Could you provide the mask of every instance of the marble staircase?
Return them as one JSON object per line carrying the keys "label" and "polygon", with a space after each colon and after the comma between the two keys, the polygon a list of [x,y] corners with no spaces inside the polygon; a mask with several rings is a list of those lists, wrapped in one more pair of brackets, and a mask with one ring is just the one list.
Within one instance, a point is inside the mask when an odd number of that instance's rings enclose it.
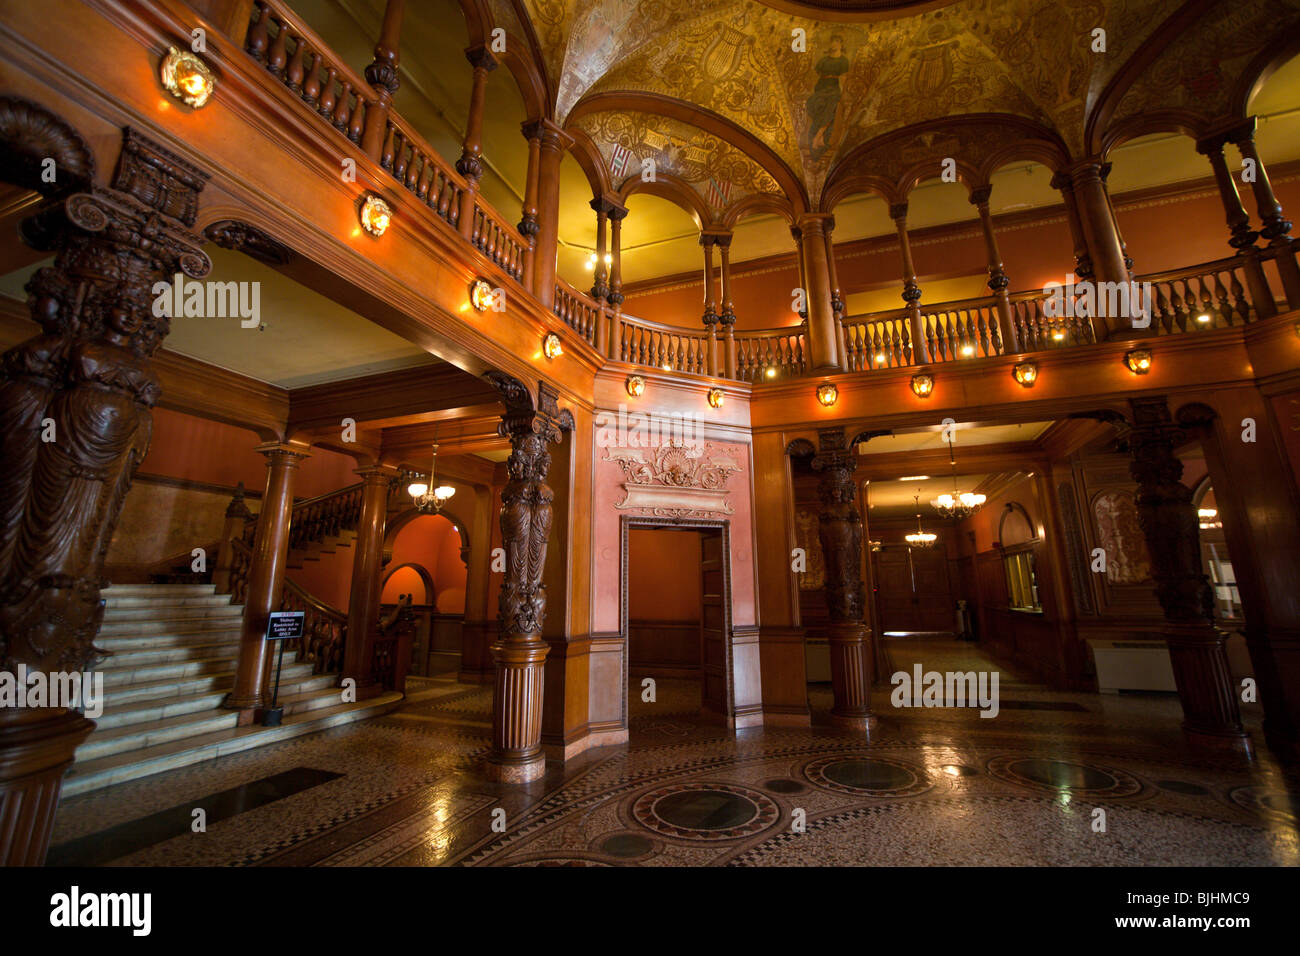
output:
{"label": "marble staircase", "polygon": [[103,676],[103,712],[94,731],[77,751],[76,761],[64,782],[64,797],[378,715],[392,709],[403,697],[395,692],[355,703],[342,703],[335,674],[313,674],[310,663],[295,663],[292,652],[286,652],[277,701],[285,707],[281,726],[237,725],[238,712],[222,709],[220,704],[233,685],[237,660],[242,606],[231,604],[229,595],[217,595],[212,584],[117,585],[102,591],[106,602],[104,621],[95,645],[110,654],[94,669]]}

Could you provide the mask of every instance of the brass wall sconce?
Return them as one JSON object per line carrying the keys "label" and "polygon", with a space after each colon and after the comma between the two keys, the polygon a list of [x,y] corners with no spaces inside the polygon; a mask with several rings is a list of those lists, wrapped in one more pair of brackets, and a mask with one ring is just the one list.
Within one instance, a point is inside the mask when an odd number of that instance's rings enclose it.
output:
{"label": "brass wall sconce", "polygon": [[1032,387],[1036,381],[1038,373],[1038,366],[1036,362],[1029,361],[1016,364],[1013,370],[1013,376],[1020,385],[1026,388]]}
{"label": "brass wall sconce", "polygon": [[709,405],[714,408],[721,408],[724,402],[724,392],[719,388],[715,387],[708,390],[707,398]]}
{"label": "brass wall sconce", "polygon": [[626,383],[626,390],[631,397],[640,397],[644,392],[646,387],[646,383],[644,378],[638,375],[632,375],[627,378]]}
{"label": "brass wall sconce", "polygon": [[542,344],[543,349],[543,353],[548,360],[552,360],[563,355],[563,350],[560,338],[555,332],[549,332],[544,336]]}
{"label": "brass wall sconce", "polygon": [[1125,364],[1133,374],[1142,375],[1146,374],[1150,371],[1153,361],[1153,356],[1151,351],[1147,349],[1135,349],[1125,353],[1124,360]]}
{"label": "brass wall sconce", "polygon": [[376,195],[367,195],[360,210],[360,222],[364,229],[373,236],[380,237],[385,233],[393,217],[393,210],[386,201]]}
{"label": "brass wall sconce", "polygon": [[170,47],[159,68],[161,83],[170,94],[190,106],[197,109],[205,105],[215,90],[217,79],[205,62],[192,52],[179,50],[175,47]]}
{"label": "brass wall sconce", "polygon": [[485,311],[493,305],[494,289],[484,278],[475,278],[469,287],[470,301],[474,308],[479,311]]}
{"label": "brass wall sconce", "polygon": [[817,399],[822,405],[828,407],[832,406],[836,403],[838,396],[838,389],[836,385],[832,383],[823,383],[817,387],[816,393]]}
{"label": "brass wall sconce", "polygon": [[934,385],[934,376],[927,374],[917,374],[912,376],[910,383],[911,389],[916,396],[922,398],[928,397],[932,393]]}

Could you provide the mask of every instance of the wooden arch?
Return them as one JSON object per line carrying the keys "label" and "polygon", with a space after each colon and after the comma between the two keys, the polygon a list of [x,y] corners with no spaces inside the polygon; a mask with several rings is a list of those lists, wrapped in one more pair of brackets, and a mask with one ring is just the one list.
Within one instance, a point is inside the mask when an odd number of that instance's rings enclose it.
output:
{"label": "wooden arch", "polygon": [[629,176],[617,193],[620,204],[626,207],[628,199],[637,194],[652,195],[665,200],[679,207],[690,216],[698,229],[703,230],[718,224],[713,221],[713,212],[695,190],[676,175],[659,173],[654,182],[644,182],[637,176]]}
{"label": "wooden arch", "polygon": [[420,578],[426,590],[427,601],[422,603],[431,604],[436,610],[437,598],[432,575],[424,565],[414,562],[406,562],[390,569],[385,567],[380,589],[381,594],[392,576],[402,569],[409,568],[415,571]]}
{"label": "wooden arch", "polygon": [[571,138],[570,153],[578,163],[586,176],[592,191],[593,198],[610,194],[616,192],[609,177],[608,168],[603,157],[595,143],[585,131],[575,128],[565,130]]}

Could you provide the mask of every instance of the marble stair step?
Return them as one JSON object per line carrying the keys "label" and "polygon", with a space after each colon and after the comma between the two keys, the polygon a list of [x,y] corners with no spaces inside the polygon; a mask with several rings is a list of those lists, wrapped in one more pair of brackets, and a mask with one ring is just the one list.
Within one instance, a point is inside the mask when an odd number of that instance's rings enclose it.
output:
{"label": "marble stair step", "polygon": [[148,665],[190,660],[191,661],[225,657],[237,657],[239,644],[238,635],[233,634],[224,640],[214,641],[203,640],[177,644],[171,644],[160,647],[147,644],[143,646],[111,649],[111,656],[105,658],[96,669],[100,670],[117,669],[132,669]]}
{"label": "marble stair step", "polygon": [[221,657],[189,660],[185,659],[133,665],[129,663],[121,664],[111,657],[95,668],[94,672],[102,674],[106,692],[113,693],[131,685],[215,674],[234,674],[237,663],[237,656]]}
{"label": "marble stair step", "polygon": [[144,701],[157,701],[164,702],[191,695],[202,695],[214,693],[218,691],[227,692],[233,687],[234,675],[232,668],[221,672],[176,678],[166,678],[149,681],[138,681],[131,684],[105,689],[106,708]]}
{"label": "marble stair step", "polygon": [[105,616],[125,611],[143,609],[162,610],[174,608],[213,607],[231,607],[231,595],[201,594],[188,596],[128,595],[117,595],[114,589],[108,589],[101,592],[105,602]]}
{"label": "marble stair step", "polygon": [[213,645],[239,645],[240,628],[212,629],[186,634],[140,635],[101,635],[95,639],[95,646],[118,656],[139,651],[161,651]]}
{"label": "marble stair step", "polygon": [[140,723],[161,720],[171,717],[213,710],[220,706],[233,683],[232,679],[227,686],[201,693],[193,693],[186,696],[139,700],[113,705],[106,704],[103,714],[96,721],[98,729],[94,732]]}
{"label": "marble stair step", "polygon": [[[402,694],[390,692],[380,696],[359,702],[330,706],[286,716],[282,725],[275,727],[252,725],[227,729],[160,744],[140,750],[118,753],[75,764],[64,780],[62,795],[68,797],[118,783],[311,733],[379,715],[397,706],[402,700]],[[321,675],[332,681],[334,675]]]}
{"label": "marble stair step", "polygon": [[206,710],[107,728],[98,727],[76,752],[77,763],[87,762],[121,752],[144,749],[180,739],[197,736],[235,727],[239,716],[237,711],[212,708]]}
{"label": "marble stair step", "polygon": [[215,584],[115,584],[103,590],[102,594],[105,598],[112,597],[174,597],[179,598],[215,595]]}
{"label": "marble stair step", "polygon": [[242,607],[239,614],[225,617],[181,619],[161,618],[145,621],[104,622],[99,632],[101,637],[159,635],[193,635],[202,633],[233,630],[237,633],[241,627]]}
{"label": "marble stair step", "polygon": [[220,605],[205,605],[185,606],[161,605],[106,609],[103,620],[105,625],[133,622],[147,622],[159,620],[182,621],[216,619],[239,619],[244,611],[241,605],[233,605],[228,602]]}

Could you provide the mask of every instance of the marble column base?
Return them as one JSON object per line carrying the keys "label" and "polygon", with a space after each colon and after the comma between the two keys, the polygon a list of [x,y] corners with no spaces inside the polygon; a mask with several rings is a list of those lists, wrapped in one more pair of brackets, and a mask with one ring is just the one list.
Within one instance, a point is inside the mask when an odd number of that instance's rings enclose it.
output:
{"label": "marble column base", "polygon": [[545,755],[541,754],[531,760],[521,763],[502,763],[490,758],[484,765],[483,774],[491,781],[508,784],[521,784],[540,779],[545,774],[546,760]]}
{"label": "marble column base", "polygon": [[531,635],[521,640],[498,641],[490,648],[496,667],[493,706],[493,750],[487,773],[500,782],[519,783],[538,778],[544,772],[545,758],[541,745],[542,711],[545,660],[550,646],[537,635]]}

